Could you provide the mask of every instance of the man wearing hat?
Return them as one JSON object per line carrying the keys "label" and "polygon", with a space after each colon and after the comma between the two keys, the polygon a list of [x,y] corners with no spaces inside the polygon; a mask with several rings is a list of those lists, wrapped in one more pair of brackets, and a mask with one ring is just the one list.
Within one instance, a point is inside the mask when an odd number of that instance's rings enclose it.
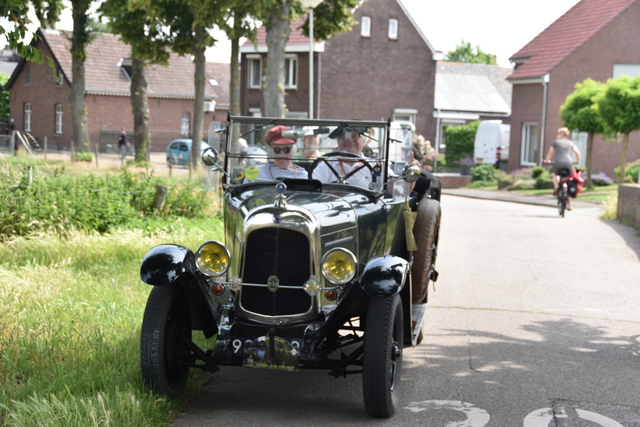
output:
{"label": "man wearing hat", "polygon": [[[363,149],[369,141],[368,129],[364,127],[346,126],[339,126],[329,134],[329,138],[337,139],[338,146],[336,151],[340,151],[354,154],[363,158]],[[330,161],[335,170],[344,177],[355,169],[362,168],[346,180],[349,184],[365,188],[369,188],[372,181],[372,174],[369,168],[363,165],[362,161],[358,159],[348,160],[346,158],[339,160],[332,160]],[[325,183],[336,182],[337,178],[335,174],[325,162],[317,166],[313,173],[313,178]]]}
{"label": "man wearing hat", "polygon": [[292,158],[295,153],[295,146],[296,140],[282,136],[282,130],[292,129],[284,126],[276,126],[269,131],[266,137],[266,143],[269,149],[269,155],[274,157],[269,161],[257,167],[259,174],[256,181],[272,181],[283,178],[307,179],[308,175],[305,169],[292,163]]}

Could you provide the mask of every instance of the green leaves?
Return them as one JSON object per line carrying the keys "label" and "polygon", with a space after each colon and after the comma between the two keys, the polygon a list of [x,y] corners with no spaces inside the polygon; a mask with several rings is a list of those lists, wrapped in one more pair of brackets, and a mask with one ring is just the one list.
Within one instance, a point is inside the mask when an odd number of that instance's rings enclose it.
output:
{"label": "green leaves", "polygon": [[609,79],[606,84],[603,94],[598,98],[597,103],[599,113],[605,125],[615,133],[619,133],[626,134],[640,129],[640,77],[633,78],[624,75],[616,79]]}
{"label": "green leaves", "polygon": [[449,51],[445,57],[445,61],[454,62],[470,63],[483,64],[496,65],[496,60],[495,55],[489,54],[482,51],[479,46],[472,48],[470,42],[466,42],[462,39],[461,44],[457,45],[455,50]]}
{"label": "green leaves", "polygon": [[604,84],[588,78],[582,82],[576,83],[574,92],[567,97],[565,102],[560,108],[560,116],[566,127],[573,130],[578,129],[583,132],[599,134],[604,132],[604,123],[598,111],[597,104],[598,99],[603,95],[605,88]]}

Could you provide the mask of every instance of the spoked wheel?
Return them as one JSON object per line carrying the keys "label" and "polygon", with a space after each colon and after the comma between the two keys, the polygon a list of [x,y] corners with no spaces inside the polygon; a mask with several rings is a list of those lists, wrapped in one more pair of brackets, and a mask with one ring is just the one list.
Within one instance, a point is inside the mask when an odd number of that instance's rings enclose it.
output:
{"label": "spoked wheel", "polygon": [[394,413],[398,405],[402,362],[403,332],[403,314],[400,294],[392,297],[380,298],[372,298],[367,313],[363,349],[363,396],[366,411],[370,416],[380,418],[388,418]]}
{"label": "spoked wheel", "polygon": [[180,286],[174,285],[154,287],[151,292],[145,310],[141,333],[140,358],[142,381],[155,392],[170,399],[180,398],[185,389],[189,368],[190,351],[187,344],[191,341],[191,325],[189,308],[185,294]]}

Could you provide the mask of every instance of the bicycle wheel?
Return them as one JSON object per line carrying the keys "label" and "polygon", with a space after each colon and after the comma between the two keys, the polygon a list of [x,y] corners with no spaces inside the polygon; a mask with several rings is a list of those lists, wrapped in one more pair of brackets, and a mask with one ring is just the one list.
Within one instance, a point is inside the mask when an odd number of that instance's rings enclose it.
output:
{"label": "bicycle wheel", "polygon": [[567,190],[564,186],[559,190],[558,195],[558,205],[559,213],[561,217],[564,217],[565,212],[567,203]]}

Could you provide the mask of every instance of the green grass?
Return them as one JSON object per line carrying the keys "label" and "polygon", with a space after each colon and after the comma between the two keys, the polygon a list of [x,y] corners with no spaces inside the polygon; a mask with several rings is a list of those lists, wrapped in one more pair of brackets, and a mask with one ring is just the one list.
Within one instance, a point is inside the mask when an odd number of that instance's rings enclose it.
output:
{"label": "green grass", "polygon": [[[0,382],[0,426],[57,426],[64,427],[109,426],[169,426],[176,415],[197,392],[209,376],[199,372],[192,372],[185,398],[172,403],[152,394],[143,387],[140,377],[139,356],[140,327],[145,306],[151,287],[139,280],[140,262],[145,253],[155,245],[172,242],[195,249],[203,240],[222,238],[222,221],[218,219],[189,219],[174,216],[164,217],[148,217],[103,234],[59,226],[65,231],[36,231],[23,237],[7,236],[0,242]],[[84,162],[72,164],[58,160],[39,160],[21,156],[0,161],[0,172],[7,175],[32,164],[43,174],[91,175],[120,175],[123,171],[118,168],[98,171]],[[193,206],[187,193],[182,204]],[[202,206],[211,217],[215,209]],[[168,184],[178,186],[180,181],[168,180]]]}
{"label": "green grass", "polygon": [[140,260],[150,248],[160,243],[175,242],[194,249],[205,239],[219,239],[223,236],[221,220],[175,221],[168,227],[172,232],[162,232],[120,230],[104,235],[74,232],[64,239],[50,233],[28,238],[16,238],[0,244],[0,390],[0,426],[153,426],[170,425],[172,418],[200,388],[207,376],[198,372],[193,372],[186,397],[181,401],[169,402],[148,392],[141,383],[139,371],[139,332],[146,300],[151,288],[139,280]]}

